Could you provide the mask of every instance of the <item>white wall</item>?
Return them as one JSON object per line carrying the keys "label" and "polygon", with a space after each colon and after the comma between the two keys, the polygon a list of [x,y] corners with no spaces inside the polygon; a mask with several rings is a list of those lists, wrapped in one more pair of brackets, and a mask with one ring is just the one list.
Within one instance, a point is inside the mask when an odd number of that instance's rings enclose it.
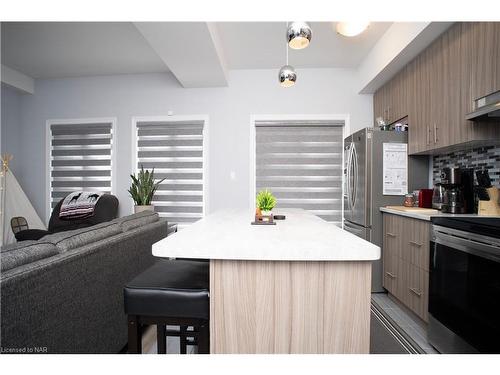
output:
{"label": "white wall", "polygon": [[[209,171],[209,199],[210,211],[228,207],[246,208],[249,204],[249,150],[250,116],[266,114],[350,114],[351,131],[371,125],[373,116],[372,95],[357,95],[355,71],[342,69],[311,69],[298,71],[298,82],[296,86],[288,89],[281,88],[277,82],[277,70],[229,71],[229,87],[190,89],[182,88],[171,74],[120,75],[36,81],[35,94],[22,97],[22,124],[14,136],[11,130],[2,131],[8,144],[13,137],[20,137],[22,144],[14,153],[19,164],[17,176],[40,216],[45,218],[45,123],[47,119],[90,117],[117,117],[117,132],[116,137],[118,157],[117,170],[117,194],[121,204],[120,215],[132,212],[132,203],[127,194],[131,169],[131,117],[136,116],[165,115],[170,109],[177,115],[207,114],[210,120]],[[231,181],[230,172],[235,171],[236,179]]]}
{"label": "white wall", "polygon": [[[14,89],[2,84],[1,91],[1,135],[0,139],[1,145],[0,149],[2,154],[7,153],[15,155],[19,155],[18,149],[19,150],[21,146],[20,134],[21,122],[21,100],[24,95]],[[17,176],[17,171],[20,167],[22,161],[20,155],[19,156],[19,160],[16,156],[10,163],[10,167]]]}

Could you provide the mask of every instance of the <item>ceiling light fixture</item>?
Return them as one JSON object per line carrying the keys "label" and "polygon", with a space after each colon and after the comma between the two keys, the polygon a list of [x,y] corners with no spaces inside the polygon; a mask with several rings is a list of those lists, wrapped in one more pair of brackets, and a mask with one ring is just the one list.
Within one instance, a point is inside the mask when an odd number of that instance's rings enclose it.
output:
{"label": "ceiling light fixture", "polygon": [[288,65],[285,65],[280,69],[279,74],[279,80],[282,87],[290,87],[294,85],[296,81],[297,76],[295,70],[292,66]]}
{"label": "ceiling light fixture", "polygon": [[[289,58],[288,43],[286,45],[286,65],[285,65],[280,69],[279,74],[279,81],[281,86],[284,87],[290,87],[294,85],[296,81],[297,77],[295,70],[292,66],[290,66],[288,62]],[[288,27],[288,22],[287,25]]]}
{"label": "ceiling light fixture", "polygon": [[360,21],[358,22],[338,22],[336,27],[336,31],[343,36],[352,37],[360,34],[367,29],[370,23],[371,22],[366,22]]}
{"label": "ceiling light fixture", "polygon": [[312,30],[306,22],[294,22],[289,26],[287,28],[287,34],[286,32],[288,46],[293,49],[301,49],[306,48],[309,44],[311,40],[312,34]]}

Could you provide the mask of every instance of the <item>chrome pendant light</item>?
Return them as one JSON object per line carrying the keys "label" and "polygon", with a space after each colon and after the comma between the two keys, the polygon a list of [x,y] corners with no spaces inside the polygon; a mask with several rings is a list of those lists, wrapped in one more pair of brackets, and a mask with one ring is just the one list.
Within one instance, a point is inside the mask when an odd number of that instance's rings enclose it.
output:
{"label": "chrome pendant light", "polygon": [[280,70],[279,73],[279,77],[280,85],[283,87],[290,87],[294,85],[296,81],[297,76],[295,70],[292,66],[288,65],[284,65]]}
{"label": "chrome pendant light", "polygon": [[288,42],[286,45],[286,65],[285,65],[280,69],[279,74],[279,81],[281,86],[284,87],[290,87],[294,85],[296,81],[297,77],[297,75],[294,68],[288,63]]}
{"label": "chrome pendant light", "polygon": [[312,34],[312,30],[306,22],[293,22],[287,28],[287,42],[291,49],[301,49],[306,48],[309,44],[311,40]]}

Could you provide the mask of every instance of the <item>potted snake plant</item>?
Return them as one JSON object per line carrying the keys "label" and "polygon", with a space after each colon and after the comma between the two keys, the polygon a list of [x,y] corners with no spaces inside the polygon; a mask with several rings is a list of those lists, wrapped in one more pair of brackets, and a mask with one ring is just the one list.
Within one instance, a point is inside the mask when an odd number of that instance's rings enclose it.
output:
{"label": "potted snake plant", "polygon": [[151,172],[148,170],[144,170],[144,168],[141,164],[141,168],[136,178],[135,174],[130,175],[132,180],[132,184],[128,191],[135,203],[134,212],[136,213],[144,211],[154,211],[154,207],[151,203],[155,193],[160,185],[165,179],[155,181],[154,172],[154,167]]}

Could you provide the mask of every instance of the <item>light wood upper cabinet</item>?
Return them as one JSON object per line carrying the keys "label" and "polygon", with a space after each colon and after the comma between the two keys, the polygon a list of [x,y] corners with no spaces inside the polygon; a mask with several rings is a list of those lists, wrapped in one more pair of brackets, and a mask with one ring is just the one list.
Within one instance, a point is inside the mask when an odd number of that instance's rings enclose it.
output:
{"label": "light wood upper cabinet", "polygon": [[391,124],[407,116],[408,114],[408,76],[406,73],[406,68],[405,68],[397,74],[394,78],[375,92],[374,97],[374,115],[375,125],[377,117],[382,117],[386,122],[387,124]]}
{"label": "light wood upper cabinet", "polygon": [[465,120],[465,115],[472,111],[473,100],[496,91],[500,90],[500,23],[456,23],[438,38],[395,76],[374,94],[374,108],[375,118],[381,116],[390,124],[408,115],[409,133],[409,154],[430,154],[442,151],[451,150],[454,146],[467,143],[470,147],[476,144],[483,144],[500,139],[500,126],[499,121],[482,122]]}
{"label": "light wood upper cabinet", "polygon": [[385,118],[385,114],[386,108],[385,99],[384,94],[385,96],[385,86],[383,86],[377,90],[374,94],[373,98],[374,114],[374,123],[376,127],[377,125],[377,121],[375,120],[379,117]]}
{"label": "light wood upper cabinet", "polygon": [[474,67],[472,83],[472,97],[474,100],[500,90],[500,22],[477,22],[473,24],[472,63]]}
{"label": "light wood upper cabinet", "polygon": [[406,68],[403,68],[390,82],[389,88],[390,88],[388,95],[389,97],[388,103],[389,105],[389,116],[391,123],[400,120],[408,115],[408,78]]}
{"label": "light wood upper cabinet", "polygon": [[409,153],[412,154],[422,152],[428,150],[431,146],[431,121],[432,117],[431,112],[431,71],[430,54],[427,50],[422,53],[412,62],[408,65],[406,70],[409,76],[409,113],[408,117],[409,129]]}

